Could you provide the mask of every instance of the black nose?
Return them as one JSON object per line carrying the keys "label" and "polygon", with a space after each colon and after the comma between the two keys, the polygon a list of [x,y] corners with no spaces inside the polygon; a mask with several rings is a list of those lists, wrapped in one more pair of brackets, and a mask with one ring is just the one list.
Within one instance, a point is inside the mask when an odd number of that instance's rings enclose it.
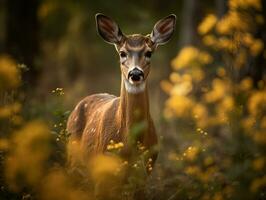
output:
{"label": "black nose", "polygon": [[129,72],[128,77],[129,78],[131,78],[131,80],[136,81],[140,81],[142,76],[142,79],[144,77],[144,73],[140,70],[136,68],[135,68]]}

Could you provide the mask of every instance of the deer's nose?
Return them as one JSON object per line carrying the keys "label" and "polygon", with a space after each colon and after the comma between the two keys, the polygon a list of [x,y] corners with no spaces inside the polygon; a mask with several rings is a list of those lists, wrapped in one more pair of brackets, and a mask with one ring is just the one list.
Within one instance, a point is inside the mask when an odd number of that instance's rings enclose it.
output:
{"label": "deer's nose", "polygon": [[128,79],[130,79],[135,82],[137,82],[143,80],[144,76],[144,75],[143,71],[142,71],[137,68],[135,68],[129,72],[128,75]]}

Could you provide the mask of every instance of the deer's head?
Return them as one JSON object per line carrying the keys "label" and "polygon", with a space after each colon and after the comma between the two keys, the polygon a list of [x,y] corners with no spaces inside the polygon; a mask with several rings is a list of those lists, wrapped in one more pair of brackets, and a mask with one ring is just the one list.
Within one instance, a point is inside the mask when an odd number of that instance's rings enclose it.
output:
{"label": "deer's head", "polygon": [[96,14],[96,22],[98,33],[107,43],[114,44],[118,53],[120,58],[120,62],[121,70],[125,86],[127,91],[131,93],[137,93],[141,92],[145,89],[145,85],[150,69],[150,61],[152,54],[155,50],[158,45],[164,44],[169,41],[173,33],[175,28],[176,16],[172,14],[158,21],[155,25],[151,33],[145,36],[140,34],[126,35],[123,34],[117,23],[110,18],[102,14]]}

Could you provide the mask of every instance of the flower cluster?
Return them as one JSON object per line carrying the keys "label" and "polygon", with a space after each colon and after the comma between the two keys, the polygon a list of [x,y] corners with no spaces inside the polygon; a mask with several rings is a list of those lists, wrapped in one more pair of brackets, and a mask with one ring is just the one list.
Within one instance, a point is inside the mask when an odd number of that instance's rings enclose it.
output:
{"label": "flower cluster", "polygon": [[241,199],[240,192],[250,199],[258,199],[266,193],[262,192],[266,186],[264,173],[266,169],[265,159],[266,129],[266,76],[258,80],[251,75],[244,72],[248,69],[257,67],[254,61],[265,54],[263,41],[256,33],[264,22],[262,15],[262,5],[260,0],[228,0],[229,11],[220,19],[213,14],[208,14],[198,26],[198,32],[202,39],[202,49],[194,46],[186,46],[182,48],[172,62],[173,71],[167,80],[162,81],[161,87],[169,96],[165,103],[164,115],[168,119],[174,119],[177,124],[179,134],[186,139],[182,140],[181,150],[173,151],[169,154],[168,159],[176,163],[177,170],[185,173],[180,182],[188,182],[192,184],[184,186],[183,192],[178,193],[180,198],[201,199]]}

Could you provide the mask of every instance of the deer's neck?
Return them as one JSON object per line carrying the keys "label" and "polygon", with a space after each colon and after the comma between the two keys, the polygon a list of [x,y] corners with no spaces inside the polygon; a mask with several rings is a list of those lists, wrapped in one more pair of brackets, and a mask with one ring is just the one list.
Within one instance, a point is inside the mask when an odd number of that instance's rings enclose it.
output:
{"label": "deer's neck", "polygon": [[149,121],[150,121],[149,106],[149,101],[147,88],[147,84],[143,85],[144,88],[139,92],[129,92],[125,85],[123,76],[122,75],[121,86],[120,100],[119,111],[119,116],[121,120],[121,125],[128,135],[129,134],[136,129],[140,129],[140,132],[147,132],[144,130],[147,130]]}

